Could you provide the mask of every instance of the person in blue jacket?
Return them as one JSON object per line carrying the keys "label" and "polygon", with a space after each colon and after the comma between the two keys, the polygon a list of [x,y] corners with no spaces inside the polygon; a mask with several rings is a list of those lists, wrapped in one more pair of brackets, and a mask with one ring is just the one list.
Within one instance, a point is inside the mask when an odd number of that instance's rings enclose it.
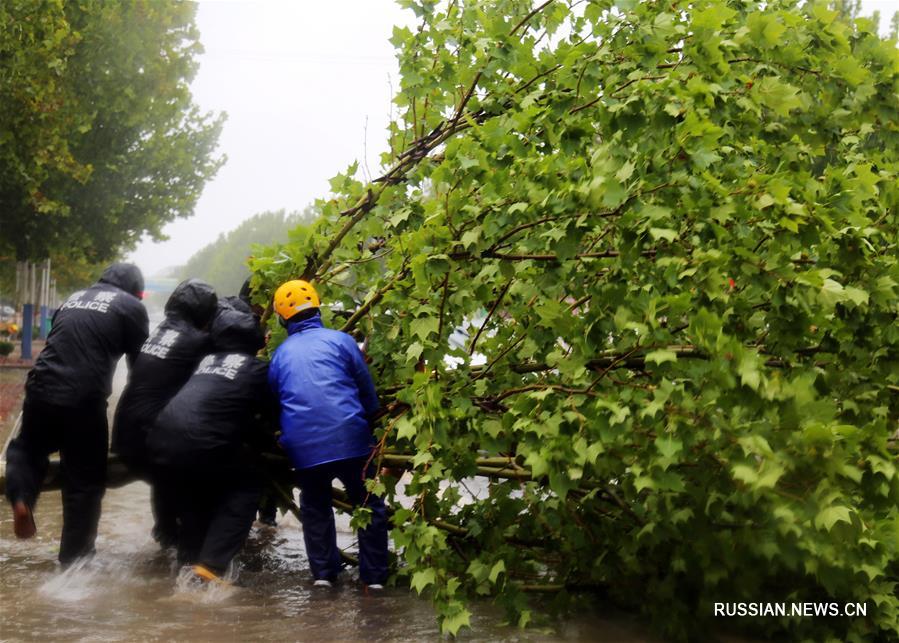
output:
{"label": "person in blue jacket", "polygon": [[297,472],[304,539],[315,586],[331,587],[341,569],[332,505],[332,481],[336,478],[342,481],[352,506],[363,505],[371,510],[371,522],[358,534],[360,578],[369,589],[381,589],[388,577],[388,535],[386,509],[382,499],[366,490],[364,482],[375,474],[370,458],[374,445],[372,422],[379,408],[375,387],[359,347],[349,334],[323,327],[318,296],[312,285],[303,280],[291,280],[280,286],[274,296],[273,307],[289,336],[274,352],[268,371],[269,384],[280,401],[281,444]]}

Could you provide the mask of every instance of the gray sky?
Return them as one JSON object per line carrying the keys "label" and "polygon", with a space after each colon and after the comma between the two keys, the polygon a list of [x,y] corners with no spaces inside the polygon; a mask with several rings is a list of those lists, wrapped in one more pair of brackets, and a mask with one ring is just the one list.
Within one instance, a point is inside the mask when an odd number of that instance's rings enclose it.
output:
{"label": "gray sky", "polygon": [[399,77],[390,40],[393,24],[412,24],[415,17],[388,0],[346,0],[304,1],[244,0],[233,2],[200,2],[196,18],[205,52],[199,59],[200,68],[191,88],[200,109],[228,112],[218,151],[226,153],[229,161],[205,187],[193,217],[175,221],[163,229],[171,240],[162,243],[142,242],[130,256],[148,276],[166,267],[185,263],[195,252],[256,213],[277,209],[299,210],[329,192],[328,180],[366,153],[371,172],[377,172],[379,154],[385,150],[391,102],[390,78],[396,88]]}
{"label": "gray sky", "polygon": [[[185,263],[193,253],[255,214],[268,210],[299,210],[329,192],[328,180],[353,162],[366,158],[371,172],[377,176],[379,155],[386,147],[386,128],[390,115],[391,87],[398,87],[398,74],[390,38],[394,24],[414,25],[414,16],[389,0],[201,0],[196,19],[206,52],[198,59],[201,66],[192,87],[196,103],[204,110],[228,112],[218,151],[226,153],[229,161],[207,185],[192,217],[166,225],[167,242],[143,241],[129,257],[149,276],[166,267]],[[862,0],[866,13],[880,9],[884,31],[892,13],[899,8],[899,0]]]}

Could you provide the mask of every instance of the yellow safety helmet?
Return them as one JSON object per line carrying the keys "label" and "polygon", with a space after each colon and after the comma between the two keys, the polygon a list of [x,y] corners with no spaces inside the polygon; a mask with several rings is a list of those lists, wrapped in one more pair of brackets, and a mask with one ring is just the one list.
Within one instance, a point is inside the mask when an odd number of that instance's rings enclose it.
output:
{"label": "yellow safety helmet", "polygon": [[305,280],[291,280],[281,285],[275,292],[273,304],[275,311],[285,322],[298,313],[308,309],[321,307],[319,297],[313,286]]}

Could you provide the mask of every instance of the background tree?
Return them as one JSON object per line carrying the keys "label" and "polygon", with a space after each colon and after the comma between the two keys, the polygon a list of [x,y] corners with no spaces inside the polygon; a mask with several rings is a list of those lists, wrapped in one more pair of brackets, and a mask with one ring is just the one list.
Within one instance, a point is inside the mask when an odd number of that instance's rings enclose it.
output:
{"label": "background tree", "polygon": [[83,257],[88,264],[111,259],[147,233],[159,239],[163,225],[177,217],[189,216],[206,180],[213,176],[223,161],[212,156],[224,118],[200,113],[192,102],[188,86],[197,68],[195,57],[201,50],[194,22],[195,6],[189,3],[134,1],[113,3],[91,0],[76,3],[51,0],[42,4],[13,0],[0,6],[0,56],[4,61],[0,75],[0,178],[0,250],[21,260],[43,258],[60,252]]}
{"label": "background tree", "polygon": [[[364,330],[377,381],[393,414],[378,432],[387,451],[380,459],[412,470],[401,509],[392,476],[375,483],[394,499],[393,537],[413,589],[433,595],[445,632],[469,624],[462,597],[495,593],[523,624],[529,620],[526,591],[600,586],[620,602],[641,609],[672,636],[707,637],[715,601],[846,601],[866,604],[867,617],[740,619],[740,627],[815,639],[866,640],[899,636],[899,477],[894,444],[899,390],[897,313],[899,217],[899,52],[863,19],[844,21],[823,2],[632,1],[447,3],[406,0],[423,24],[393,32],[403,78],[385,174],[367,186],[348,174],[336,177],[319,221],[252,262],[262,292],[301,274],[318,282],[324,298],[356,312],[342,327]],[[492,478],[487,486],[471,487],[475,474]]]}
{"label": "background tree", "polygon": [[184,266],[178,269],[178,274],[181,279],[194,277],[202,279],[213,285],[220,294],[236,294],[250,273],[247,263],[254,245],[278,243],[288,238],[291,229],[303,223],[309,223],[315,219],[316,215],[314,208],[310,206],[300,212],[287,213],[283,210],[260,213],[246,220],[233,230],[219,235],[216,241],[206,246],[192,256]]}

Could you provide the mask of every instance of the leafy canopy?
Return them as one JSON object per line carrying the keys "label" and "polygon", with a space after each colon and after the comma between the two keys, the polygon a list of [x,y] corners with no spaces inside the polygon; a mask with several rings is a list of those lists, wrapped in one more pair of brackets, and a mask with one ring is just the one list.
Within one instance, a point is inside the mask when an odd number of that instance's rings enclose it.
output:
{"label": "leafy canopy", "polygon": [[[894,441],[899,400],[897,301],[899,286],[899,55],[894,42],[882,42],[868,20],[844,21],[822,2],[698,0],[690,3],[599,0],[585,3],[498,1],[470,3],[405,0],[422,27],[394,30],[402,78],[383,176],[367,186],[355,178],[356,167],[332,180],[333,199],[320,202],[321,218],[253,260],[256,284],[263,293],[300,274],[315,280],[324,299],[354,313],[331,324],[364,333],[377,383],[392,414],[378,432],[387,451],[380,462],[408,466],[412,478],[396,496],[396,477],[384,475],[372,486],[394,502],[393,537],[412,587],[433,597],[445,632],[470,625],[465,597],[495,594],[522,625],[530,619],[526,590],[601,587],[623,604],[640,607],[673,637],[706,636],[716,601],[834,601],[866,603],[867,618],[743,618],[738,624],[765,634],[856,640],[899,637],[899,478]],[[489,486],[471,487],[474,475],[488,476]]]}
{"label": "leafy canopy", "polygon": [[145,1],[121,2],[49,0],[38,5],[26,0],[11,0],[0,4],[0,154],[0,251],[19,260],[43,258],[59,250],[84,257],[87,262],[107,260],[148,233],[159,238],[162,226],[177,217],[190,215],[206,180],[213,176],[223,161],[212,157],[224,117],[200,113],[192,101],[188,85],[198,67],[194,58],[201,50],[194,22],[195,4]]}

